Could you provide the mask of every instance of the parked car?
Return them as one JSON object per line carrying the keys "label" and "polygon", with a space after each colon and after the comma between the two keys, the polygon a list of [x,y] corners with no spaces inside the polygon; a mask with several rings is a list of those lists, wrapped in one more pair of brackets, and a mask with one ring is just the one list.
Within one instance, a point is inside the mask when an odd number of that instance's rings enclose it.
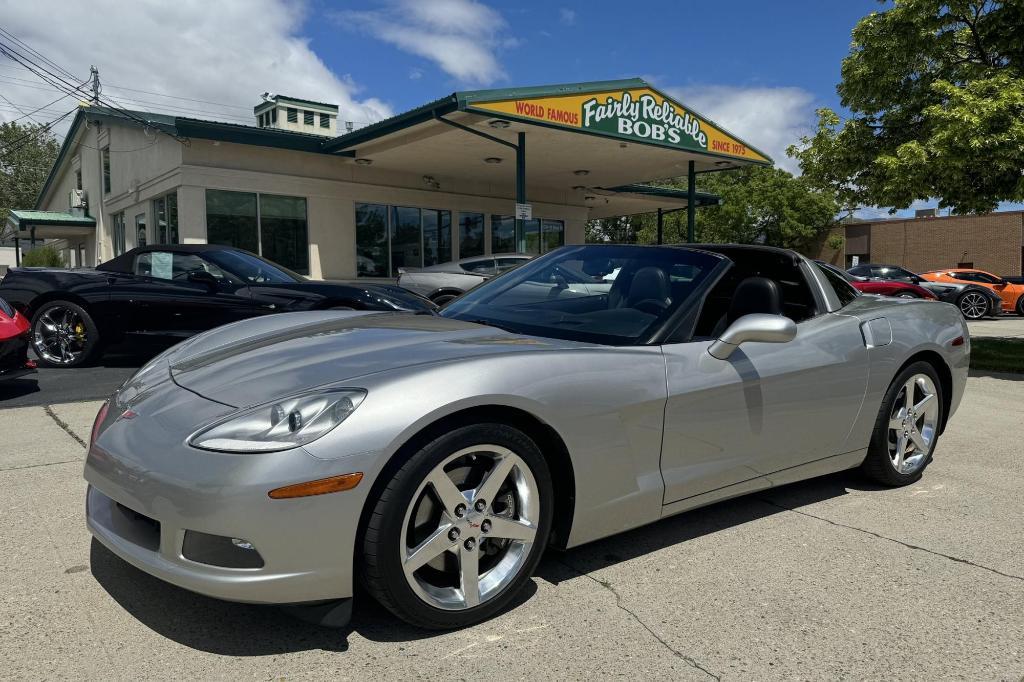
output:
{"label": "parked car", "polygon": [[133,249],[92,269],[11,268],[0,284],[0,293],[31,322],[33,348],[42,365],[72,367],[85,364],[102,353],[104,346],[131,333],[183,337],[230,322],[271,313],[319,309],[431,311],[437,307],[430,301],[397,286],[362,282],[313,281],[249,252],[227,246],[201,245],[155,245]]}
{"label": "parked car", "polygon": [[941,283],[956,283],[967,282],[981,286],[995,293],[999,298],[1002,312],[1014,312],[1018,315],[1024,316],[1024,284],[1013,283],[1003,278],[981,270],[955,268],[957,269],[939,270],[922,273],[922,277],[930,281]]}
{"label": "parked car", "polygon": [[466,258],[423,268],[399,268],[398,285],[428,298],[440,306],[468,291],[494,276],[528,262],[534,256],[510,253]]}
{"label": "parked car", "polygon": [[30,325],[28,321],[4,299],[0,298],[0,381],[21,377],[35,371],[35,362],[29,359],[27,354]]}
{"label": "parked car", "polygon": [[[886,486],[915,483],[932,459],[939,436],[961,401],[967,377],[970,342],[965,321],[952,306],[860,295],[844,279],[791,251],[760,246],[694,246],[578,245],[557,249],[466,293],[435,316],[357,312],[309,312],[244,321],[194,337],[152,361],[115,393],[97,414],[85,465],[88,528],[98,541],[136,567],[169,583],[224,600],[289,605],[293,613],[338,626],[348,620],[357,576],[371,595],[399,618],[428,629],[461,627],[490,618],[516,599],[547,546],[574,547],[716,501],[856,466]],[[570,296],[554,272],[575,262],[607,263],[617,273],[609,291]]]}
{"label": "parked car", "polygon": [[938,296],[931,291],[914,283],[892,279],[871,279],[864,277],[859,277],[851,274],[823,261],[817,260],[818,265],[829,270],[848,281],[852,286],[861,292],[901,298],[920,298],[934,300],[938,300]]}
{"label": "parked car", "polygon": [[847,270],[850,274],[875,280],[900,281],[916,284],[933,292],[940,300],[956,305],[961,311],[965,318],[973,320],[1000,314],[1002,302],[998,295],[991,290],[979,285],[965,281],[961,282],[934,282],[897,265],[875,264],[861,264]]}

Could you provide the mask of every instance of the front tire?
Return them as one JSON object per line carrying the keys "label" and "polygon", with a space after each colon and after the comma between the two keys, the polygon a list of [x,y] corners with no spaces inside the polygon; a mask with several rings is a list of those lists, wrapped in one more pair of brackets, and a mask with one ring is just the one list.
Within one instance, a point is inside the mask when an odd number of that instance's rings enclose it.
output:
{"label": "front tire", "polygon": [[508,606],[528,581],[547,543],[553,508],[552,482],[546,461],[534,441],[517,429],[501,424],[482,424],[463,427],[434,439],[411,456],[382,490],[365,525],[361,578],[369,593],[400,619],[426,629],[448,629],[465,627],[490,618]]}
{"label": "front tire", "polygon": [[862,470],[875,481],[890,486],[903,486],[917,481],[931,460],[938,438],[944,407],[941,383],[935,369],[930,363],[920,361],[912,364],[899,373],[890,386],[883,398]]}
{"label": "front tire", "polygon": [[973,320],[981,319],[989,314],[990,303],[989,299],[978,291],[967,291],[960,296],[957,300],[957,305],[963,315],[966,319]]}
{"label": "front tire", "polygon": [[1016,312],[1018,316],[1024,316],[1024,294],[1018,298],[1016,305]]}
{"label": "front tire", "polygon": [[50,367],[70,368],[84,365],[91,361],[99,352],[101,345],[99,330],[89,313],[82,307],[69,301],[58,300],[46,303],[37,310],[32,319],[32,346],[41,364]]}

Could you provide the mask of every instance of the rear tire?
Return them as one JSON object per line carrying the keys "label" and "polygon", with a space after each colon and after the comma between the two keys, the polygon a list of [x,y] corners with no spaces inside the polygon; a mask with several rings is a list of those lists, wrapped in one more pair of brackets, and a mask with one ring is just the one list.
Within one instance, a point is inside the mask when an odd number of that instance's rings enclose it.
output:
{"label": "rear tire", "polygon": [[957,300],[957,305],[965,319],[974,320],[981,319],[989,314],[991,305],[989,299],[984,295],[977,291],[966,291]]}
{"label": "rear tire", "polygon": [[1024,295],[1018,298],[1016,305],[1016,312],[1018,316],[1024,316]]}
{"label": "rear tire", "polygon": [[440,294],[431,299],[437,306],[441,307],[453,300],[459,296],[456,294]]}
{"label": "rear tire", "polygon": [[31,336],[32,345],[41,365],[49,367],[71,368],[85,365],[97,357],[101,349],[101,341],[98,328],[88,311],[71,301],[57,300],[46,303],[37,310],[32,319]]}
{"label": "rear tire", "polygon": [[412,625],[429,629],[461,628],[488,619],[507,607],[527,583],[547,544],[553,511],[552,483],[547,463],[534,441],[517,429],[501,424],[488,423],[462,427],[438,437],[414,453],[395,474],[380,493],[366,522],[362,544],[361,578],[368,592],[392,613]]}
{"label": "rear tire", "polygon": [[860,468],[874,481],[889,486],[905,486],[919,479],[932,458],[942,424],[944,405],[941,382],[935,369],[930,363],[919,361],[908,366],[897,375],[884,395],[877,417],[866,457]]}

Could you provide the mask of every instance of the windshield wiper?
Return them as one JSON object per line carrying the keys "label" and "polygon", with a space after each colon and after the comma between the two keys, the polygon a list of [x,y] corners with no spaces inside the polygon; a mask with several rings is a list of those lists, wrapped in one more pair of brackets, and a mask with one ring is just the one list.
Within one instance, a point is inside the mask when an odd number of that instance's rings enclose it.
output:
{"label": "windshield wiper", "polygon": [[471,323],[478,324],[495,328],[514,334],[518,334],[522,333],[518,331],[486,319],[471,319],[466,321]]}

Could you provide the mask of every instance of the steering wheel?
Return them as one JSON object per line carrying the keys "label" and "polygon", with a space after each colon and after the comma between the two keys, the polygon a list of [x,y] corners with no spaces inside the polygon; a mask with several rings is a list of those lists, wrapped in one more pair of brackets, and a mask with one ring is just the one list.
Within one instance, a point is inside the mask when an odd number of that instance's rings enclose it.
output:
{"label": "steering wheel", "polygon": [[671,300],[657,299],[644,299],[628,307],[657,316],[666,311],[671,304]]}

